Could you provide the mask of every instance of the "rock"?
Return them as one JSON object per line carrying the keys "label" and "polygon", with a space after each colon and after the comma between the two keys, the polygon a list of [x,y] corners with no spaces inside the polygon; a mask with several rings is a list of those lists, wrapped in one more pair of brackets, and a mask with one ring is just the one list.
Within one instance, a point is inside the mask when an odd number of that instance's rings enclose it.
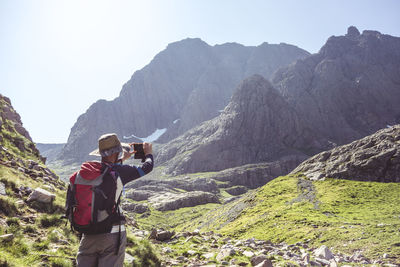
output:
{"label": "rock", "polygon": [[123,210],[140,214],[142,214],[150,210],[149,209],[147,205],[148,204],[136,203],[123,203],[122,206]]}
{"label": "rock", "polygon": [[325,266],[330,265],[330,261],[325,259],[316,257],[315,260],[315,261],[319,263],[323,266]]}
{"label": "rock", "polygon": [[371,135],[343,146],[338,147],[326,152],[317,155],[299,165],[292,173],[302,172],[307,176],[311,178],[317,173],[319,173],[318,179],[325,177],[359,180],[364,181],[391,182],[400,182],[400,149],[396,140],[400,135],[400,124],[393,127],[381,130]]}
{"label": "rock", "polygon": [[42,186],[44,187],[44,188],[51,192],[55,192],[55,189],[53,185],[47,184]]}
{"label": "rock", "polygon": [[19,190],[19,194],[22,196],[30,195],[32,193],[32,189],[29,187],[25,186],[21,186],[17,189]]}
{"label": "rock", "polygon": [[180,194],[167,193],[149,198],[149,202],[154,206],[154,208],[161,211],[174,210],[185,207],[190,207],[203,204],[212,203],[219,203],[219,198],[215,195],[210,193],[198,191],[188,192]]}
{"label": "rock", "polygon": [[149,239],[156,239],[157,235],[157,229],[153,228],[148,238]]}
{"label": "rock", "polygon": [[333,253],[324,245],[323,245],[314,251],[314,255],[319,258],[326,259],[324,260],[329,260],[334,258]]}
{"label": "rock", "polygon": [[20,208],[24,206],[25,204],[26,203],[22,200],[17,200],[15,203],[18,208]]}
{"label": "rock", "polygon": [[192,256],[196,254],[197,252],[193,250],[188,250],[187,253],[188,255]]}
{"label": "rock", "polygon": [[208,260],[214,257],[215,255],[215,253],[211,252],[204,254],[201,256]]}
{"label": "rock", "polygon": [[135,259],[135,258],[128,253],[125,252],[125,256],[124,261],[125,262],[130,265],[132,265]]}
{"label": "rock", "polygon": [[303,253],[301,257],[305,265],[308,265],[310,261],[310,255],[307,253]]}
{"label": "rock", "polygon": [[247,250],[243,252],[243,255],[250,258],[251,257],[252,257],[256,254],[252,253],[254,252],[248,251]]}
{"label": "rock", "polygon": [[180,256],[176,258],[178,259],[176,260],[181,261],[186,261],[186,257],[182,256]]}
{"label": "rock", "polygon": [[353,255],[350,258],[351,261],[361,261],[362,258],[363,260],[364,255],[363,257],[362,251],[355,251]]}
{"label": "rock", "polygon": [[220,251],[216,257],[217,260],[220,261],[221,261],[226,258],[230,256],[232,256],[236,254],[236,251],[234,249],[230,248],[228,248],[224,249],[220,250]]}
{"label": "rock", "polygon": [[0,236],[0,241],[4,241],[8,242],[13,240],[14,238],[14,234],[5,234]]}
{"label": "rock", "polygon": [[159,241],[165,241],[171,239],[172,237],[175,233],[175,232],[168,231],[162,230],[158,231],[157,232],[156,237],[155,239]]}
{"label": "rock", "polygon": [[226,192],[230,194],[235,196],[240,195],[246,193],[248,189],[246,188],[248,187],[240,186],[236,186],[231,188],[226,189]]}
{"label": "rock", "polygon": [[265,260],[260,263],[255,266],[257,267],[273,267],[273,265],[271,261],[272,260],[267,259]]}
{"label": "rock", "polygon": [[263,262],[264,261],[268,260],[268,258],[264,255],[260,255],[252,257],[250,261],[251,261],[252,266],[255,266]]}
{"label": "rock", "polygon": [[162,250],[162,252],[168,254],[172,253],[172,249],[169,247],[164,247]]}
{"label": "rock", "polygon": [[359,36],[360,34],[359,30],[354,26],[350,26],[347,31],[346,37],[347,36],[348,37],[352,37],[354,38]]}
{"label": "rock", "polygon": [[0,195],[6,196],[7,194],[5,188],[5,184],[1,182],[0,183]]}
{"label": "rock", "polygon": [[44,203],[50,203],[54,201],[56,197],[56,195],[49,192],[48,191],[41,188],[36,188],[27,199],[28,202],[35,201],[41,202]]}

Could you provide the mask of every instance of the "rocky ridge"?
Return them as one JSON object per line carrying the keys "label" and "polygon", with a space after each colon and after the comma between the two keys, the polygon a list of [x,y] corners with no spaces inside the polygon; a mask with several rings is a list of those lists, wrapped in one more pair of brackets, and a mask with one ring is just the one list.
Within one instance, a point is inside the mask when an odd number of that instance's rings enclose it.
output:
{"label": "rocky ridge", "polygon": [[167,129],[163,137],[158,140],[164,142],[171,140],[199,123],[217,116],[221,110],[225,107],[238,83],[250,75],[257,73],[268,78],[279,68],[308,55],[306,51],[291,45],[285,44],[276,45],[264,43],[256,47],[248,47],[234,43],[211,46],[199,39],[187,39],[167,45],[166,49],[158,54],[148,65],[133,74],[132,78],[124,85],[118,97],[111,101],[100,100],[90,106],[86,113],[82,114],[72,128],[67,143],[59,157],[67,162],[79,162],[87,158],[87,154],[96,147],[97,139],[100,135],[106,132],[116,132],[122,140],[125,135],[127,141],[138,141],[134,136],[145,137],[150,135],[158,129]]}
{"label": "rocky ridge", "polygon": [[400,182],[400,125],[394,125],[361,139],[353,142],[316,155],[302,163],[298,167],[292,171],[292,174],[301,173],[313,180],[319,180],[327,178],[335,178],[356,180],[365,181],[390,182]]}
{"label": "rocky ridge", "polygon": [[[272,85],[255,76],[243,81],[221,115],[196,127],[162,147],[157,157],[158,162],[165,165],[167,173],[178,174],[202,171],[213,171],[254,162],[263,162],[274,161],[286,156],[299,156],[307,157],[336,146],[361,138],[382,128],[400,122],[400,84],[398,79],[400,66],[400,38],[369,31],[359,34],[356,28],[350,27],[346,36],[331,37],[317,54],[311,55],[277,71],[272,78]],[[210,156],[219,154],[217,159]]]}
{"label": "rocky ridge", "polygon": [[[329,148],[330,144],[324,138],[313,133],[312,128],[308,127],[280,94],[273,88],[269,82],[259,75],[254,75],[241,83],[232,98],[230,103],[219,117],[204,123],[161,147],[155,161],[166,166],[165,172],[173,174],[192,173],[203,171],[216,171],[252,163],[271,162],[282,159],[282,164],[287,166],[290,162],[289,167],[282,167],[282,170],[293,168],[304,159],[319,151]],[[288,157],[292,160],[284,160]],[[275,173],[279,175],[284,173]]]}
{"label": "rocky ridge", "polygon": [[319,133],[335,144],[342,145],[371,134],[387,126],[400,123],[400,63],[400,38],[373,31],[364,30],[362,34],[354,27],[349,27],[346,36],[331,36],[318,53],[299,60],[293,64],[276,72],[272,79],[273,86],[277,89],[298,115],[313,127],[314,132]]}

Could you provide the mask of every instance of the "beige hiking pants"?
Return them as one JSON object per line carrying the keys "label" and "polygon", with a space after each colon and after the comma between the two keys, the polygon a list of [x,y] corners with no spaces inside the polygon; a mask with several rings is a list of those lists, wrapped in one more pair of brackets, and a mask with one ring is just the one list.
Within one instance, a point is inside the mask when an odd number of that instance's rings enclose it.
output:
{"label": "beige hiking pants", "polygon": [[116,248],[118,243],[118,239],[119,233],[109,233],[94,235],[83,235],[80,244],[77,256],[77,267],[122,267],[124,261],[126,242],[126,231],[121,231],[121,243],[117,256],[116,253]]}

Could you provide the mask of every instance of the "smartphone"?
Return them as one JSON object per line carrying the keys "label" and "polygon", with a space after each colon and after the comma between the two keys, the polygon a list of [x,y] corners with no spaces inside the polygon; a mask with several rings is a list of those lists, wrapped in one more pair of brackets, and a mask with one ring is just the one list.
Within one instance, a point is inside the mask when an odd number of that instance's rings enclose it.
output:
{"label": "smartphone", "polygon": [[134,151],[136,151],[134,155],[134,158],[137,159],[142,159],[142,163],[145,159],[145,155],[143,147],[143,143],[134,143],[133,145]]}

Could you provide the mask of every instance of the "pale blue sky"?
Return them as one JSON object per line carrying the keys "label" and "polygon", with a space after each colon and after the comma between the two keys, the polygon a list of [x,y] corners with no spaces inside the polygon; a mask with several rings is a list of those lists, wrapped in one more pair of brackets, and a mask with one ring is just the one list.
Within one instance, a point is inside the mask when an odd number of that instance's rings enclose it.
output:
{"label": "pale blue sky", "polygon": [[123,84],[128,81],[134,72],[148,64],[153,57],[170,43],[189,37],[199,37],[211,45],[229,42],[237,42],[246,45],[258,45],[263,42],[276,43],[284,42],[296,45],[312,53],[316,53],[329,36],[345,34],[348,26],[354,25],[361,31],[366,29],[377,30],[386,34],[400,36],[400,0],[354,0],[350,1],[294,0],[267,1],[251,0],[161,0],[131,1],[114,0],[110,1],[66,0],[0,0],[0,93],[11,98],[14,108],[20,113],[23,122],[35,142],[66,142],[70,129],[81,114],[98,99],[112,99],[118,96]]}

